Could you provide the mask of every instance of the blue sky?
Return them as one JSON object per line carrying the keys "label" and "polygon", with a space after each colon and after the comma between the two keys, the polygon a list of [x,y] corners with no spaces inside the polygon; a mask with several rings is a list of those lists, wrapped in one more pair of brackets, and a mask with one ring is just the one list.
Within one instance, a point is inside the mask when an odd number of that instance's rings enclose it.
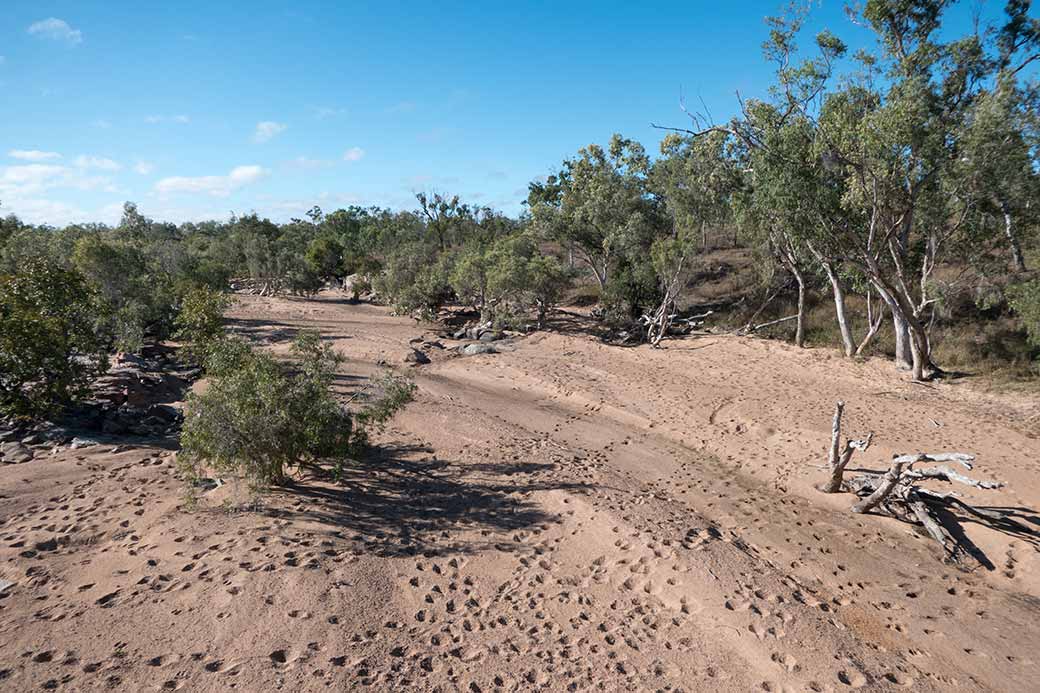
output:
{"label": "blue sky", "polygon": [[[703,98],[717,121],[728,119],[737,107],[735,95],[763,95],[772,70],[762,59],[763,18],[780,10],[780,2],[660,2],[644,5],[605,2],[363,3],[275,2],[224,3],[179,1],[165,4],[87,1],[59,2],[7,0],[0,29],[0,203],[0,213],[13,212],[31,222],[117,221],[123,200],[134,200],[148,217],[179,222],[254,211],[283,221],[317,204],[327,211],[350,204],[412,208],[414,191],[442,191],[516,214],[530,180],[548,173],[584,144],[606,141],[614,131],[639,140],[653,153],[662,134],[649,123],[685,124],[676,102],[681,86],[693,107]],[[845,19],[841,2],[825,2],[814,10],[810,30],[828,26],[855,45],[864,34]]]}

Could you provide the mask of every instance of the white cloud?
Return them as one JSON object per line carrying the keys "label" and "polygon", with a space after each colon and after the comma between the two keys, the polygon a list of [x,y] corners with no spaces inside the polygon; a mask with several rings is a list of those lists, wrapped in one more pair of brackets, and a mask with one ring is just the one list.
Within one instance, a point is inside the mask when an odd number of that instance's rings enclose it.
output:
{"label": "white cloud", "polygon": [[145,122],[151,124],[156,124],[166,122],[171,122],[181,124],[185,124],[190,122],[190,117],[186,115],[181,114],[172,116],[158,115],[149,115],[144,118]]}
{"label": "white cloud", "polygon": [[345,152],[343,156],[343,160],[353,162],[360,161],[365,155],[365,150],[359,147],[352,147]]}
{"label": "white cloud", "polygon": [[0,197],[6,204],[12,200],[26,197],[37,194],[45,189],[56,186],[68,173],[68,169],[63,166],[35,163],[31,164],[4,167],[0,173]]}
{"label": "white cloud", "polygon": [[62,155],[58,153],[36,150],[11,150],[7,153],[9,157],[21,160],[36,162],[60,159]]}
{"label": "white cloud", "polygon": [[253,137],[253,140],[258,143],[266,143],[279,134],[287,129],[287,125],[272,121],[262,121],[257,124]]}
{"label": "white cloud", "polygon": [[9,205],[5,200],[5,210],[9,209],[23,221],[34,224],[48,224],[56,226],[61,226],[87,219],[88,215],[81,210],[62,202],[39,198],[27,198],[14,201]]}
{"label": "white cloud", "polygon": [[27,164],[29,165],[11,166],[5,168],[3,175],[0,179],[6,182],[23,183],[34,181],[38,181],[59,175],[67,171],[66,167],[53,165],[39,164]]}
{"label": "white cloud", "polygon": [[155,185],[155,191],[161,194],[180,193],[201,193],[219,197],[228,197],[234,190],[258,181],[270,173],[265,169],[256,165],[235,167],[229,174],[222,176],[182,177],[169,177],[159,180]]}
{"label": "white cloud", "polygon": [[85,169],[92,168],[105,171],[116,171],[121,170],[122,166],[117,162],[109,158],[81,155],[75,159],[74,163],[77,167]]}
{"label": "white cloud", "polygon": [[[45,191],[57,188],[125,194],[108,176],[87,175],[88,168],[39,163],[0,167],[0,196],[5,206],[29,221],[44,223],[67,223],[70,219],[71,209],[65,203],[40,199],[40,195]],[[80,220],[87,218],[81,215]]]}
{"label": "white cloud", "polygon": [[39,37],[57,41],[62,41],[74,45],[82,42],[82,32],[72,27],[65,21],[61,19],[51,17],[47,19],[35,22],[29,26],[28,33]]}
{"label": "white cloud", "polygon": [[155,167],[153,163],[142,161],[138,161],[134,166],[134,171],[140,175],[148,175],[154,171]]}

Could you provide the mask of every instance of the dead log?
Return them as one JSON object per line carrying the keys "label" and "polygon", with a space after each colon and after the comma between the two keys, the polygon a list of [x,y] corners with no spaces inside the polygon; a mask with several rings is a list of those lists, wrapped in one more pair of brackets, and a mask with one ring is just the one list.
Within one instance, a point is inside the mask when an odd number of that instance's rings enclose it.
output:
{"label": "dead log", "polygon": [[934,540],[942,547],[947,559],[953,562],[962,562],[972,556],[934,516],[924,502],[920,500],[908,500],[906,504],[916,518]]}
{"label": "dead log", "polygon": [[832,426],[832,436],[829,463],[830,477],[828,481],[818,487],[824,493],[836,493],[842,490],[844,471],[856,450],[863,452],[869,448],[874,434],[870,432],[864,440],[847,440],[842,450],[840,445],[841,433],[841,421],[844,409],[844,401],[837,401],[835,409]]}
{"label": "dead log", "polygon": [[764,328],[797,319],[800,316],[796,314],[778,319],[755,325],[747,324],[741,331],[742,334],[750,334]]}
{"label": "dead log", "polygon": [[922,526],[928,535],[941,546],[946,560],[964,567],[985,564],[976,554],[973,547],[954,536],[942,522],[940,512],[951,518],[949,507],[955,507],[1002,528],[1022,529],[1019,524],[1002,513],[975,508],[956,497],[955,493],[941,493],[917,486],[918,482],[929,480],[958,483],[974,488],[989,490],[1003,487],[1003,482],[973,479],[943,464],[922,468],[914,467],[925,462],[957,464],[970,471],[973,467],[974,455],[959,452],[921,453],[894,456],[886,472],[868,472],[843,481],[844,470],[855,449],[867,449],[873,436],[869,434],[865,441],[849,441],[841,448],[841,420],[845,403],[838,402],[834,413],[829,459],[830,479],[818,487],[822,491],[834,493],[844,488],[854,491],[861,499],[851,507],[851,512],[859,514],[875,511],[881,511],[902,521]]}
{"label": "dead log", "polygon": [[898,457],[893,460],[891,468],[881,477],[873,492],[867,497],[854,505],[851,509],[853,513],[865,513],[885,501],[899,483],[903,475],[903,471],[907,464],[904,458]]}

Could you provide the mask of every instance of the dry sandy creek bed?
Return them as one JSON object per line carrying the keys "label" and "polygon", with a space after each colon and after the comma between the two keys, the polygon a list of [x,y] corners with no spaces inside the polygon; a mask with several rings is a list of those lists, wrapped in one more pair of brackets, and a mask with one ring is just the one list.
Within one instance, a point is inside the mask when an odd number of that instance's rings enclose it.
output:
{"label": "dry sandy creek bed", "polygon": [[[542,690],[754,691],[937,690],[1037,691],[1040,680],[1040,570],[1037,533],[1006,532],[967,521],[961,526],[989,565],[969,573],[944,564],[936,544],[895,519],[850,515],[851,496],[818,494],[834,401],[845,399],[849,433],[875,432],[875,445],[856,464],[880,469],[895,452],[959,450],[978,454],[977,475],[1007,482],[999,491],[966,491],[969,502],[1012,510],[1026,527],[1039,527],[1040,405],[1026,397],[986,395],[965,382],[913,385],[884,362],[846,363],[830,350],[800,351],[779,343],[722,336],[673,341],[664,350],[610,347],[579,333],[541,333],[517,340],[513,351],[462,358],[432,352],[433,363],[409,370],[419,387],[417,397],[380,437],[381,458],[335,484],[308,478],[269,497],[257,511],[228,513],[221,504],[239,492],[232,483],[206,494],[198,511],[184,513],[171,450],[147,446],[81,448],[0,469],[0,579],[15,583],[0,593],[0,690],[252,691],[287,690],[461,691]],[[232,312],[232,326],[279,350],[299,327],[317,327],[348,357],[339,387],[349,393],[384,360],[401,365],[409,340],[433,328],[328,294],[311,300],[244,297]]]}

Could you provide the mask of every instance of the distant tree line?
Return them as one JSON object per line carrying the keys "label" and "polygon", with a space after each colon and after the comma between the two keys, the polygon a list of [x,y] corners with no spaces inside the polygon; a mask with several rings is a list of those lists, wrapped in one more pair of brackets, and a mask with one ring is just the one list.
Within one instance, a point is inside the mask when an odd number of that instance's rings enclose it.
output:
{"label": "distant tree line", "polygon": [[[875,45],[851,55],[840,37],[826,31],[815,37],[810,51],[798,50],[805,12],[770,19],[764,55],[777,69],[768,98],[740,100],[740,115],[723,124],[692,113],[686,127],[669,127],[654,158],[639,143],[615,134],[606,145],[591,144],[530,185],[523,213],[516,219],[449,195],[419,194],[413,211],[352,207],[327,213],[315,207],[303,218],[279,224],[251,213],[222,222],[171,224],[148,219],[128,202],[119,225],[32,226],[10,216],[0,221],[0,408],[28,413],[68,399],[105,365],[107,352],[139,350],[145,339],[172,336],[184,305],[200,302],[198,291],[225,291],[233,278],[260,280],[272,291],[306,295],[349,277],[355,295],[369,292],[398,311],[430,319],[448,302],[470,307],[481,322],[514,327],[541,327],[575,284],[595,290],[596,316],[611,326],[639,326],[654,343],[667,333],[709,237],[724,234],[755,254],[762,297],[791,296],[797,314],[791,317],[795,343],[805,343],[807,297],[826,294],[833,303],[841,350],[848,356],[860,354],[883,335],[892,342],[884,349],[917,380],[939,375],[934,331],[966,295],[977,309],[1011,315],[1040,350],[1040,281],[1036,277],[1040,198],[1037,58],[1040,54],[1040,26],[1025,0],[1010,0],[999,24],[952,37],[944,18],[952,3],[939,0],[867,0],[854,18],[876,38]],[[849,312],[851,302],[867,306],[866,320]]]}

